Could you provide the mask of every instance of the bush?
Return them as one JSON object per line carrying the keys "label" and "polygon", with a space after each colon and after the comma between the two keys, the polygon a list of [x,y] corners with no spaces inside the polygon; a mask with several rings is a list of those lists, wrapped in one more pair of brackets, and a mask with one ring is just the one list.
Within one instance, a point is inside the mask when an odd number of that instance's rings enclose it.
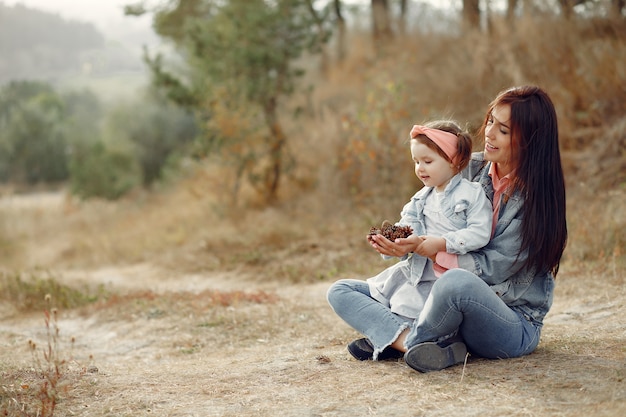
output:
{"label": "bush", "polygon": [[141,172],[137,162],[130,151],[114,148],[108,148],[101,142],[97,142],[83,149],[77,149],[73,155],[70,164],[70,182],[72,194],[84,198],[99,197],[111,200],[118,199],[141,183]]}
{"label": "bush", "polygon": [[67,177],[66,135],[62,127],[65,115],[62,100],[49,84],[25,81],[23,82],[12,82],[0,90],[0,180],[29,184],[64,181]]}
{"label": "bush", "polygon": [[197,127],[192,114],[172,104],[153,97],[148,97],[144,100],[120,105],[113,110],[109,117],[107,129],[117,143],[128,143],[133,149],[133,153],[141,169],[143,186],[147,188],[163,178],[164,170],[167,164],[176,158],[176,153],[185,153],[185,149],[193,140],[197,132]]}

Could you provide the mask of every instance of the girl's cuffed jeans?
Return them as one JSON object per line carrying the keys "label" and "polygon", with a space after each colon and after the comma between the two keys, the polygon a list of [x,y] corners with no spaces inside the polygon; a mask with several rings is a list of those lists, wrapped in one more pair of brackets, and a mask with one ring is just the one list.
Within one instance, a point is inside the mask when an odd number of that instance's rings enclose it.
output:
{"label": "girl's cuffed jeans", "polygon": [[395,314],[386,306],[371,297],[368,283],[362,280],[350,279],[343,279],[334,283],[327,292],[327,300],[337,315],[353,328],[367,337],[374,346],[374,359],[376,359],[379,353],[397,339],[404,330],[410,327],[414,320]]}

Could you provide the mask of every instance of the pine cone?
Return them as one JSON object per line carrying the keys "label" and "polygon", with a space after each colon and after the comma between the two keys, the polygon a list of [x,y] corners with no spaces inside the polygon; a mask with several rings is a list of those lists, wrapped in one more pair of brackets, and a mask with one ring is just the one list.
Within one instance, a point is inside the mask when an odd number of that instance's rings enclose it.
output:
{"label": "pine cone", "polygon": [[387,238],[388,240],[393,241],[398,238],[405,238],[411,235],[414,232],[410,226],[397,226],[386,220],[382,224],[380,228],[375,227],[371,227],[369,234],[371,235],[380,234]]}

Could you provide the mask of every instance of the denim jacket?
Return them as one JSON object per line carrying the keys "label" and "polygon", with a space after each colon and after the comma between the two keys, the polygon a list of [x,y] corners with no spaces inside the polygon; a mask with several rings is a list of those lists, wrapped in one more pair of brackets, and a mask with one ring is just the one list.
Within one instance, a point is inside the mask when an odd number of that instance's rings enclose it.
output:
{"label": "denim jacket", "polygon": [[[490,238],[492,219],[492,206],[481,190],[479,185],[462,178],[460,174],[454,176],[444,190],[441,206],[443,210],[443,215],[454,225],[454,229],[442,235],[446,242],[446,252],[454,254],[463,254],[480,248],[486,245]],[[433,187],[424,187],[414,195],[401,212],[400,225],[409,225],[414,229],[414,234],[423,235],[428,234],[425,227],[424,207],[426,199],[433,191]]]}
{"label": "denim jacket", "polygon": [[[453,177],[444,191],[441,203],[443,214],[454,224],[455,229],[442,235],[446,241],[447,253],[462,254],[481,248],[489,241],[492,221],[492,208],[480,185],[463,179],[460,174]],[[400,261],[367,280],[372,298],[390,307],[394,313],[415,319],[423,307],[436,276],[432,270],[432,263],[429,259],[416,254],[402,256]],[[428,234],[425,227],[424,206],[426,197],[434,190],[430,187],[424,187],[414,195],[402,210],[400,221],[396,224],[412,226],[413,234],[422,235]],[[383,256],[385,260],[393,257]]]}
{"label": "denim jacket", "polygon": [[[489,243],[481,249],[473,252],[458,256],[458,263],[459,267],[474,273],[485,281],[491,288],[508,306],[522,314],[526,319],[540,326],[553,301],[554,279],[551,273],[547,272],[537,273],[533,268],[522,268],[523,261],[527,258],[527,253],[519,253],[520,249],[521,220],[523,215],[523,196],[516,192],[507,199],[502,196],[499,214],[496,224],[494,233]],[[493,200],[494,193],[491,178],[488,174],[491,163],[485,163],[483,153],[477,152],[472,155],[470,165],[461,173],[466,179],[480,183],[489,199]]]}

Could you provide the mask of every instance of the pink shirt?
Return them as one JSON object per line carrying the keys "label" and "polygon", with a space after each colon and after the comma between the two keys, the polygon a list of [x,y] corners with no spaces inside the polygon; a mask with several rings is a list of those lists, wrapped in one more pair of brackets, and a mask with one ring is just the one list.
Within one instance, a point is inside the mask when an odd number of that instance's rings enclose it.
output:
{"label": "pink shirt", "polygon": [[[500,179],[496,170],[496,164],[492,163],[488,175],[491,177],[494,191],[493,202],[493,210],[492,237],[495,230],[500,208],[500,203],[502,195],[509,185],[515,170]],[[439,276],[448,269],[458,268],[458,254],[452,254],[442,251],[437,253],[436,258],[436,262],[433,266],[436,275]]]}
{"label": "pink shirt", "polygon": [[490,169],[488,174],[491,178],[494,192],[493,201],[493,213],[492,232],[492,236],[493,236],[498,218],[500,207],[501,197],[504,192],[508,187],[511,181],[511,177],[512,177],[515,171],[513,171],[501,178],[498,175],[496,168],[496,164],[491,164]]}

